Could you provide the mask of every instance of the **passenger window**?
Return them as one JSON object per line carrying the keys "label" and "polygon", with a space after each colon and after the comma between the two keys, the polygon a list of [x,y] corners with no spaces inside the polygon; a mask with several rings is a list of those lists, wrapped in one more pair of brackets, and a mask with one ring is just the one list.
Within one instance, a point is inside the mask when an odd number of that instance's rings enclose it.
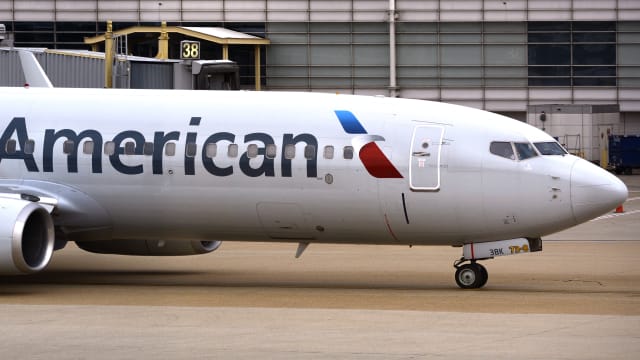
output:
{"label": "passenger window", "polygon": [[205,149],[206,157],[210,158],[214,158],[217,154],[217,144],[215,143],[208,143]]}
{"label": "passenger window", "polygon": [[236,144],[230,144],[228,148],[228,155],[230,158],[234,158],[238,156],[238,145]]}
{"label": "passenger window", "polygon": [[509,159],[514,160],[515,160],[515,156],[514,153],[513,148],[510,142],[492,142],[490,145],[490,152],[495,155]]}
{"label": "passenger window", "polygon": [[296,149],[294,144],[287,144],[285,147],[284,151],[285,153],[285,159],[293,159],[295,156],[295,151]]}
{"label": "passenger window", "polygon": [[70,140],[66,140],[63,144],[63,153],[67,154],[71,154],[74,150],[74,142]]}
{"label": "passenger window", "polygon": [[192,158],[196,156],[197,150],[197,144],[193,143],[187,143],[185,149],[185,155]]}
{"label": "passenger window", "polygon": [[109,156],[114,154],[115,152],[115,143],[112,141],[106,141],[104,145],[104,154]]}
{"label": "passenger window", "polygon": [[326,159],[333,159],[334,155],[334,147],[332,146],[325,146],[324,148],[323,157]]}
{"label": "passenger window", "polygon": [[247,150],[247,156],[250,158],[256,158],[258,154],[258,146],[255,144],[249,144]]}
{"label": "passenger window", "polygon": [[125,155],[134,155],[135,153],[135,143],[131,141],[127,142],[126,141],[124,151]]}
{"label": "passenger window", "polygon": [[93,152],[94,142],[92,141],[85,141],[83,144],[83,153],[86,154],[92,154]]}
{"label": "passenger window", "polygon": [[144,155],[150,156],[153,155],[154,149],[154,143],[150,142],[145,142],[143,147],[143,151]]}
{"label": "passenger window", "polygon": [[266,149],[266,157],[270,159],[274,159],[276,156],[277,152],[277,148],[275,144],[267,144]]}
{"label": "passenger window", "polygon": [[311,160],[311,159],[315,158],[316,154],[316,147],[313,145],[306,145],[304,151],[304,155],[307,160]]}
{"label": "passenger window", "polygon": [[24,145],[24,153],[28,155],[33,154],[35,149],[35,141],[33,140],[27,140]]}
{"label": "passenger window", "polygon": [[354,151],[353,147],[351,146],[345,146],[343,150],[343,155],[344,159],[353,159]]}
{"label": "passenger window", "polygon": [[7,154],[12,154],[16,152],[16,140],[11,139],[6,142],[6,146],[5,149]]}
{"label": "passenger window", "polygon": [[166,143],[165,148],[165,155],[168,156],[175,156],[176,148],[176,144],[172,142],[168,142],[170,143]]}
{"label": "passenger window", "polygon": [[537,156],[537,154],[535,150],[531,144],[529,143],[514,143],[518,156],[519,160],[523,160]]}

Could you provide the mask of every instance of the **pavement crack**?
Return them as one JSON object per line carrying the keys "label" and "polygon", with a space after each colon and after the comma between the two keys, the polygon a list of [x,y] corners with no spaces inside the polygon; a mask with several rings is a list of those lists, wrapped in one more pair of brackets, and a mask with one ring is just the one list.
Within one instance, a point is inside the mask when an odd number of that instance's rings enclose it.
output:
{"label": "pavement crack", "polygon": [[587,283],[596,284],[600,286],[604,286],[604,285],[601,281],[593,280],[588,280],[572,279],[568,279],[566,280],[562,280],[562,282],[567,283],[575,282],[582,283]]}

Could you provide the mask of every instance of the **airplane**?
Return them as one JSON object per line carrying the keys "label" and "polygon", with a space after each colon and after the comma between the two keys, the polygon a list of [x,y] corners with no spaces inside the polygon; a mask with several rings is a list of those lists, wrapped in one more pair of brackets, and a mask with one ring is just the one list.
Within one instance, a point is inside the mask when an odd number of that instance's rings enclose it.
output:
{"label": "airplane", "polygon": [[167,256],[203,254],[218,249],[222,241],[298,242],[297,258],[311,243],[454,246],[462,248],[462,257],[454,262],[456,284],[465,290],[484,287],[489,272],[478,261],[542,250],[542,237],[592,219],[624,203],[629,192],[618,178],[588,161],[569,154],[556,140],[543,131],[516,120],[473,108],[421,100],[323,93],[53,88],[41,79],[43,72],[31,71],[26,81],[45,85],[0,88],[0,274],[34,273],[45,269],[54,253],[71,240],[86,251],[104,254]]}

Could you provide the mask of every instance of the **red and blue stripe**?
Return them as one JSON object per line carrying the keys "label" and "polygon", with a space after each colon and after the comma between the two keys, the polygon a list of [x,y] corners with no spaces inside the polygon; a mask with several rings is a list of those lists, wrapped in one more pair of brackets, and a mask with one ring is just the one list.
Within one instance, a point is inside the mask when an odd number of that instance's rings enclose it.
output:
{"label": "red and blue stripe", "polygon": [[[359,157],[369,174],[377,178],[404,178],[374,141],[367,143],[359,149]],[[335,113],[339,120],[345,132],[349,134],[356,134],[367,135],[367,132],[353,113],[346,110],[336,110]]]}

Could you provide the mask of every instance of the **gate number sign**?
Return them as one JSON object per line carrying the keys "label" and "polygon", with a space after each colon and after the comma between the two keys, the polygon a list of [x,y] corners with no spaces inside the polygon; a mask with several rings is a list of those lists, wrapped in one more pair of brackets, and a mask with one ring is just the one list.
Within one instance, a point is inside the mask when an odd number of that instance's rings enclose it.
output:
{"label": "gate number sign", "polygon": [[181,50],[180,53],[180,59],[185,59],[194,60],[200,59],[200,41],[191,41],[185,40],[180,43]]}

